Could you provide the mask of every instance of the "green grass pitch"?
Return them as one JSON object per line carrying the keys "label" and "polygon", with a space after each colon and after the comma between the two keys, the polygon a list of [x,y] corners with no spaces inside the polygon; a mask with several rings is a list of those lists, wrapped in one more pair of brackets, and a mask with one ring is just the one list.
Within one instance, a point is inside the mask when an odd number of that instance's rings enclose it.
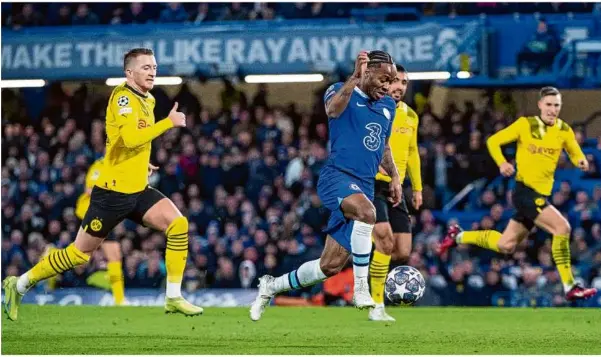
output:
{"label": "green grass pitch", "polygon": [[601,311],[597,309],[541,309],[519,308],[512,309],[444,308],[391,308],[388,312],[397,319],[396,323],[368,322],[366,312],[348,308],[295,308],[269,307],[260,322],[251,322],[246,308],[207,308],[204,315],[190,318],[179,315],[165,315],[161,308],[141,307],[43,306],[23,305],[18,319],[15,323],[2,316],[2,354],[601,354]]}

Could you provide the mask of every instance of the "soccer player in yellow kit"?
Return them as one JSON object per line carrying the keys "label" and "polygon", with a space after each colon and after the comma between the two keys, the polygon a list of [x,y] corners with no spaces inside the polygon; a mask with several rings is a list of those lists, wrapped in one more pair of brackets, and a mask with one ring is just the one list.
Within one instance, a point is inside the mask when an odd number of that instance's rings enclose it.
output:
{"label": "soccer player in yellow kit", "polygon": [[148,185],[148,171],[152,140],[171,128],[185,126],[185,115],[177,110],[177,102],[167,118],[156,123],[153,112],[156,100],[149,92],[153,87],[157,69],[155,57],[151,49],[137,48],[128,52],[123,59],[126,82],[116,87],[110,97],[106,115],[106,128],[107,138],[104,162],[90,197],[90,205],[84,217],[75,241],[66,248],[53,250],[30,270],[19,277],[7,277],[2,283],[5,294],[5,310],[10,320],[16,320],[22,296],[36,283],[88,262],[90,257],[117,224],[127,218],[144,225],[165,232],[167,237],[165,258],[167,270],[167,284],[165,304],[165,311],[169,313],[181,313],[188,316],[201,314],[203,309],[188,302],[181,296],[181,287],[188,251],[188,221],[168,198]]}
{"label": "soccer player in yellow kit", "polygon": [[[375,248],[369,269],[372,297],[377,306],[369,312],[369,320],[376,321],[394,321],[396,320],[385,312],[384,301],[384,286],[391,259],[401,263],[407,263],[412,246],[412,238],[410,217],[404,196],[400,204],[395,206],[387,200],[389,196],[388,189],[391,179],[381,167],[376,177],[374,205],[376,209],[376,222],[373,232]],[[413,206],[418,210],[422,203],[422,188],[420,160],[417,142],[417,132],[419,124],[418,115],[402,100],[407,90],[409,80],[407,72],[403,66],[397,65],[397,75],[390,87],[389,93],[397,103],[397,107],[389,143],[402,183],[408,170],[413,189]]]}
{"label": "soccer player in yellow kit", "polygon": [[558,117],[562,104],[561,93],[555,87],[544,87],[540,92],[538,104],[541,116],[521,117],[511,125],[490,137],[487,142],[489,152],[499,167],[502,175],[509,177],[515,173],[514,166],[506,160],[501,151],[501,145],[517,141],[516,161],[517,165],[516,186],[513,192],[513,205],[517,211],[502,234],[493,230],[463,232],[455,225],[449,227],[447,234],[439,248],[439,255],[458,244],[471,244],[502,253],[513,253],[517,245],[528,236],[531,229],[536,225],[553,235],[552,244],[552,252],[568,301],[590,298],[596,294],[596,289],[588,289],[575,284],[571,268],[570,253],[570,240],[571,228],[568,222],[556,208],[548,203],[548,199],[552,190],[557,163],[562,150],[566,150],[572,162],[583,171],[588,171],[588,162],[577,142],[570,126]]}

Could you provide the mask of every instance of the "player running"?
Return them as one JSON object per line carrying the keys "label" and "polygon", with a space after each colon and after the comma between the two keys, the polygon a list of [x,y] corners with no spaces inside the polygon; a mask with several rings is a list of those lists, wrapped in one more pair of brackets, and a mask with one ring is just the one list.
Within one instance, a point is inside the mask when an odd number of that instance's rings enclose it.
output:
{"label": "player running", "polygon": [[[386,313],[384,302],[384,287],[391,260],[403,264],[407,262],[412,249],[412,242],[411,221],[404,196],[400,205],[395,206],[388,201],[390,176],[382,169],[376,176],[374,205],[376,209],[376,222],[373,233],[375,248],[369,269],[371,286],[371,295],[377,307],[369,311],[369,320],[376,321],[396,321],[393,317]],[[417,142],[417,135],[419,119],[415,111],[402,101],[407,89],[409,81],[408,74],[403,66],[397,64],[397,75],[390,88],[390,94],[396,103],[396,112],[390,137],[390,145],[399,174],[402,183],[408,170],[413,189],[413,207],[418,210],[422,203],[422,188],[420,160]]]}
{"label": "player running", "polygon": [[277,278],[267,275],[260,278],[259,293],[250,310],[250,318],[255,321],[259,319],[273,296],[284,291],[310,286],[338,273],[345,265],[352,252],[354,279],[354,305],[361,309],[375,306],[369,292],[368,277],[369,258],[371,250],[371,235],[376,219],[375,209],[372,203],[374,192],[374,183],[379,163],[393,177],[390,186],[391,200],[397,205],[401,199],[401,188],[399,176],[388,143],[396,107],[393,99],[387,95],[390,85],[396,76],[396,68],[389,54],[382,51],[360,52],[357,58],[353,75],[346,82],[333,84],[325,93],[324,100],[329,122],[331,153],[325,166],[321,171],[317,187],[319,196],[325,207],[332,212],[326,229],[327,237],[321,258],[303,264],[298,269]]}
{"label": "player running", "polygon": [[501,145],[517,141],[516,161],[517,165],[516,185],[513,191],[513,204],[517,211],[502,234],[492,230],[463,232],[459,226],[455,225],[449,227],[447,234],[439,248],[439,255],[460,243],[476,245],[494,251],[507,254],[513,253],[517,245],[528,236],[531,229],[536,225],[553,235],[552,244],[552,255],[557,267],[568,301],[591,298],[598,291],[592,288],[586,289],[575,283],[571,268],[570,253],[570,240],[571,228],[568,222],[557,209],[547,201],[552,190],[557,163],[562,150],[566,150],[572,162],[583,171],[588,171],[588,162],[577,142],[570,126],[558,117],[562,104],[561,93],[555,87],[543,87],[540,92],[538,104],[541,116],[521,117],[511,125],[490,137],[487,142],[489,152],[499,167],[502,175],[508,177],[515,173],[515,167],[506,160],[502,153]]}
{"label": "player running", "polygon": [[114,89],[109,100],[106,117],[106,153],[100,174],[91,193],[90,204],[74,243],[63,249],[53,250],[30,270],[19,277],[7,277],[2,284],[5,291],[5,310],[10,320],[17,320],[19,305],[24,294],[37,283],[88,262],[92,253],[98,248],[114,227],[126,218],[166,233],[167,238],[165,258],[167,269],[167,284],[165,304],[165,312],[197,315],[203,312],[203,308],[192,305],[181,296],[181,285],[188,252],[188,221],[168,198],[148,185],[148,171],[152,140],[171,128],[185,126],[185,115],[177,110],[177,102],[166,119],[155,124],[154,113],[155,99],[149,92],[153,87],[157,69],[155,57],[151,49],[135,48],[126,54],[124,60],[125,82]]}

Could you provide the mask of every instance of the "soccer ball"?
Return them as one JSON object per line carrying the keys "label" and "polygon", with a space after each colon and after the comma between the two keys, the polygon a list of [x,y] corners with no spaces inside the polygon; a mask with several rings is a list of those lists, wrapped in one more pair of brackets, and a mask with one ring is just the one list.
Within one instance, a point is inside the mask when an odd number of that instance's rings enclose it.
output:
{"label": "soccer ball", "polygon": [[426,284],[422,275],[416,268],[409,266],[400,266],[395,268],[387,275],[385,289],[385,294],[389,301],[398,305],[410,305],[414,303],[422,297],[424,293]]}

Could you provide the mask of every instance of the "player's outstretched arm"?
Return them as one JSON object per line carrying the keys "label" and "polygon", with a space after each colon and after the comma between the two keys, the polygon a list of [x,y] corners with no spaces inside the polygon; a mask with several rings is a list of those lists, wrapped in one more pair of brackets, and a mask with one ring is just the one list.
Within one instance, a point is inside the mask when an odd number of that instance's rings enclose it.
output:
{"label": "player's outstretched arm", "polygon": [[572,163],[583,171],[588,171],[588,161],[576,139],[572,128],[569,128],[568,133],[566,139],[564,143],[564,147]]}
{"label": "player's outstretched arm", "polygon": [[523,130],[524,125],[528,125],[525,118],[521,117],[511,125],[488,138],[487,142],[487,146],[489,153],[500,169],[501,174],[505,176],[511,176],[515,171],[514,166],[508,163],[501,150],[501,146],[518,140],[519,138],[520,130]]}
{"label": "player's outstretched arm", "polygon": [[355,63],[355,69],[353,74],[342,86],[337,92],[328,98],[326,93],[326,113],[329,118],[338,118],[345,110],[350,100],[350,98],[354,89],[359,83],[367,65],[368,59],[368,55],[366,51],[359,52],[359,54]]}
{"label": "player's outstretched arm", "polygon": [[151,141],[173,127],[181,127],[185,126],[185,115],[182,113],[177,111],[178,103],[176,102],[168,117],[153,126],[144,128],[139,128],[136,120],[128,120],[120,129],[120,133],[127,148],[134,148],[145,144]]}

